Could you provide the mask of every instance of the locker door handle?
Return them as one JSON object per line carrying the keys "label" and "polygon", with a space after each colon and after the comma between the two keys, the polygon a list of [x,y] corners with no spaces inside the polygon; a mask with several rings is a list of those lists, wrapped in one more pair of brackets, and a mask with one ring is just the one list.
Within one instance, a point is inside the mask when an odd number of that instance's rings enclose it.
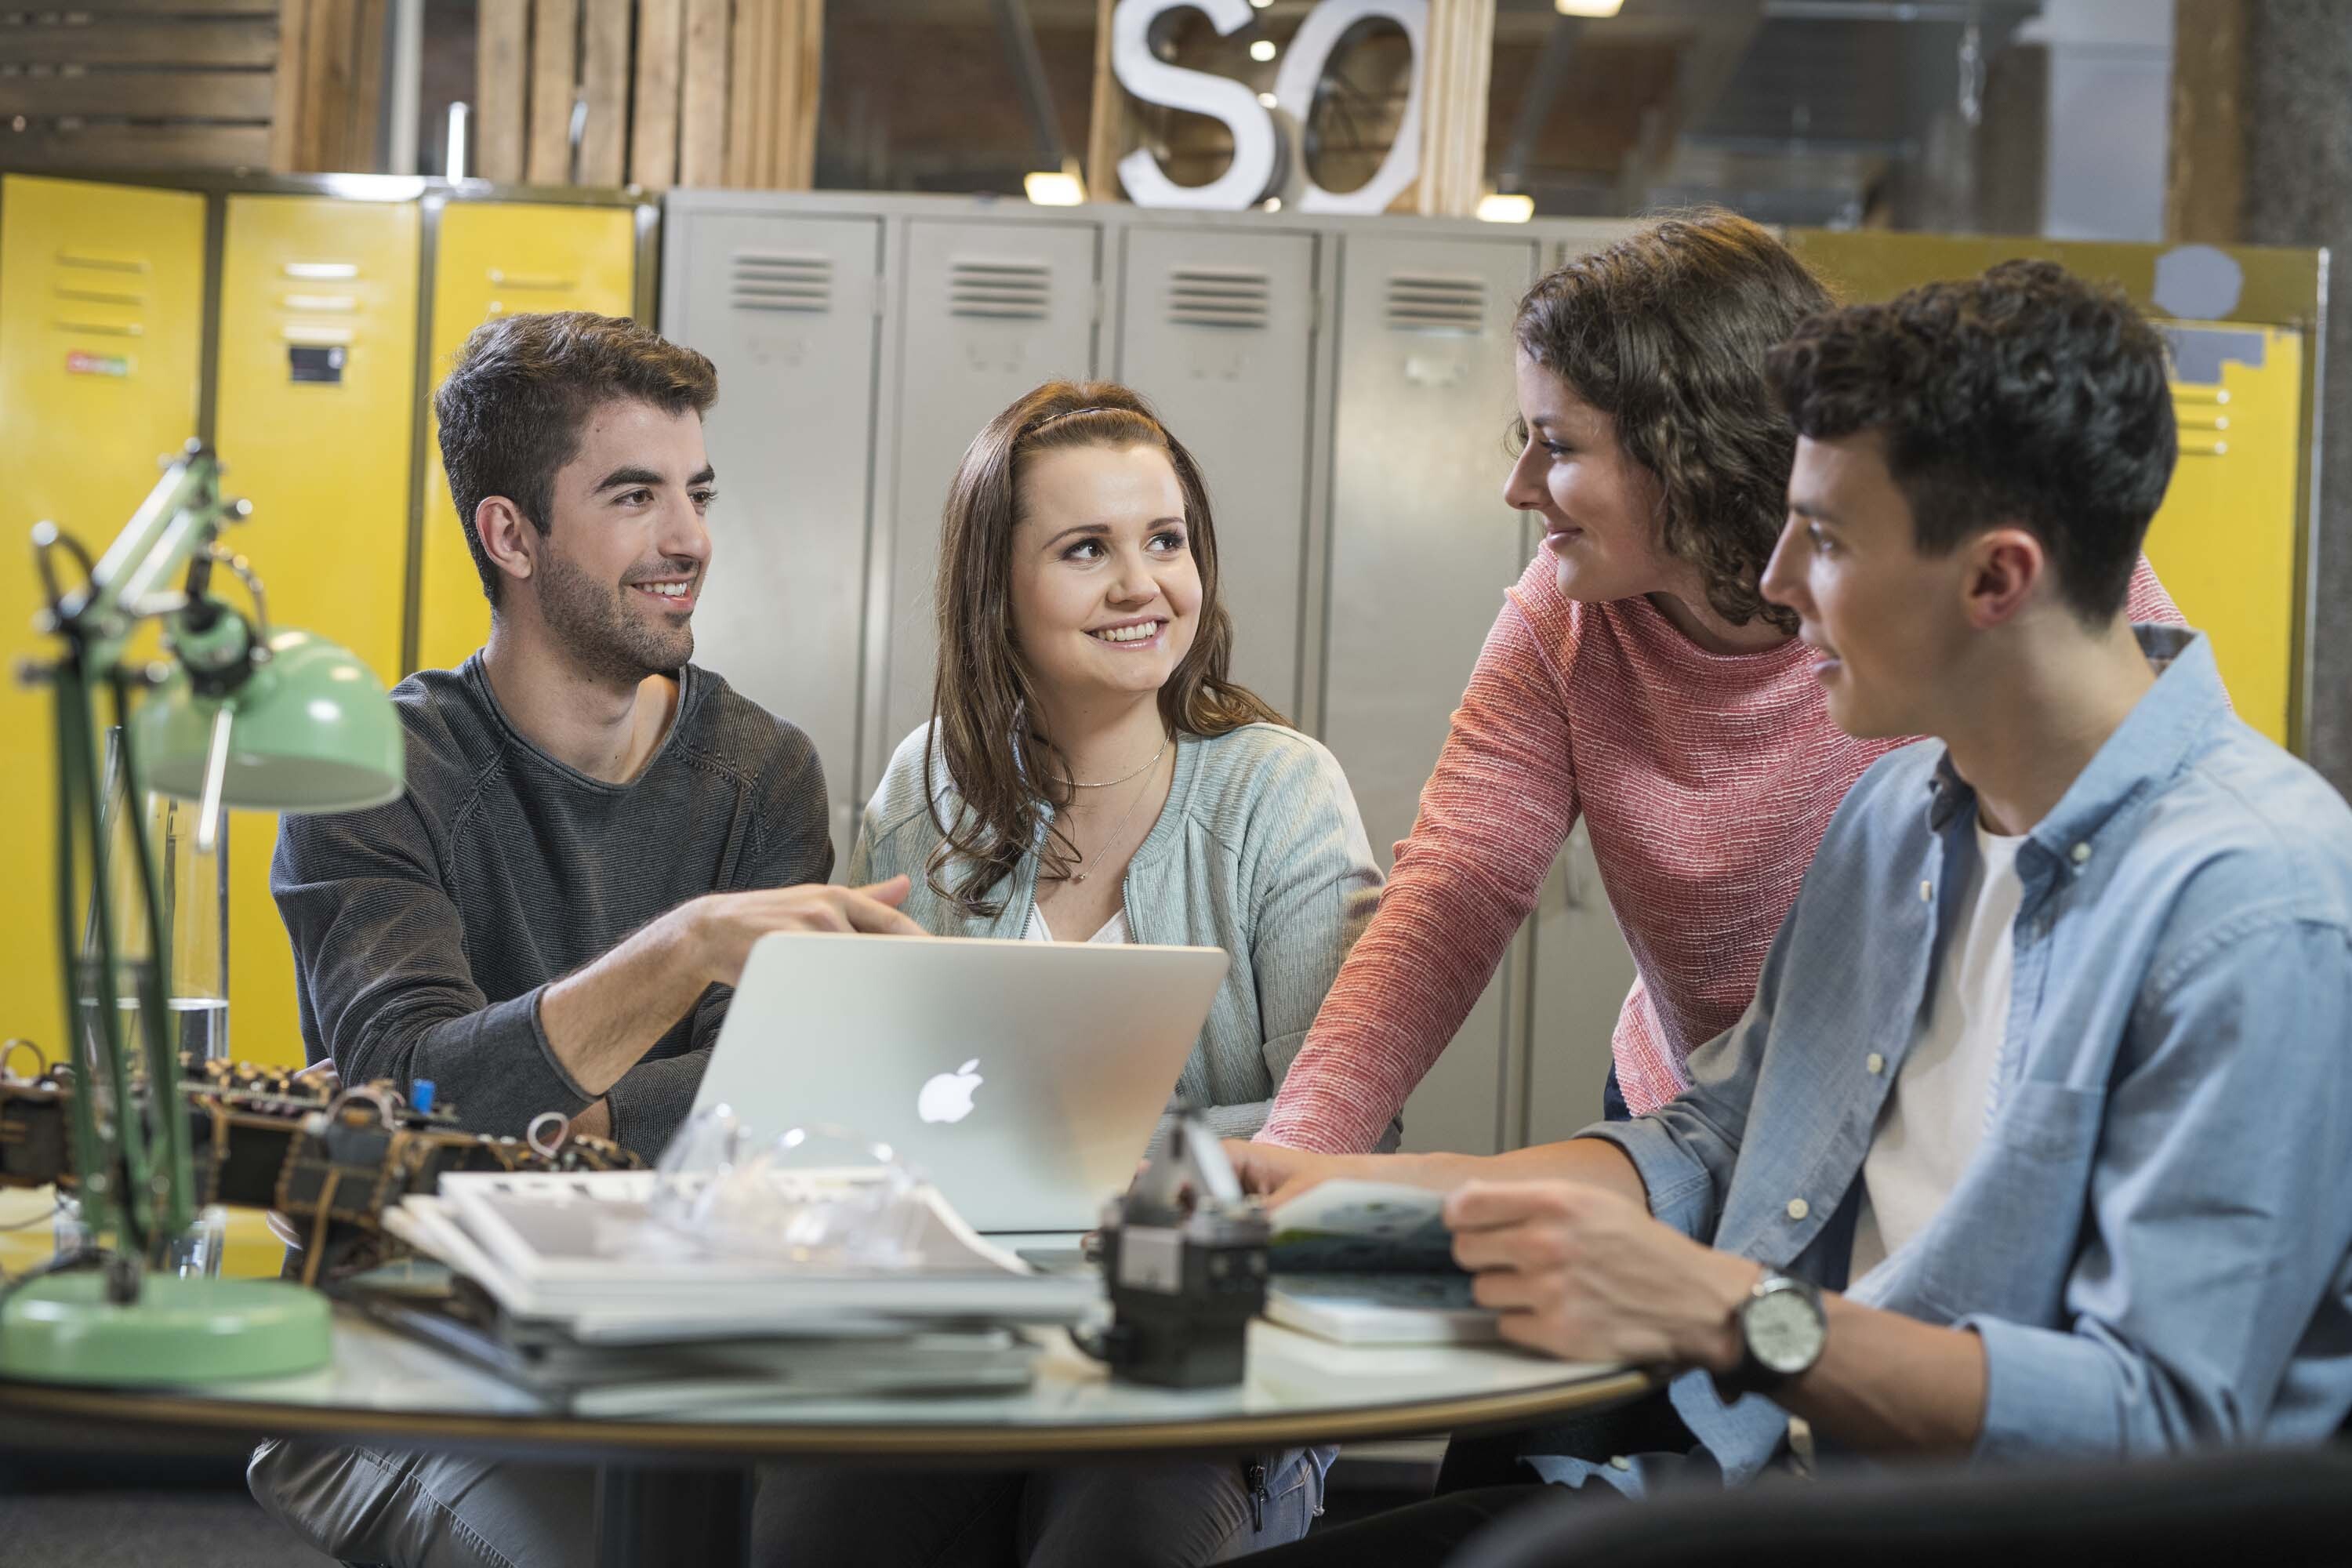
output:
{"label": "locker door handle", "polygon": [[149,270],[149,264],[143,258],[104,256],[87,252],[59,251],[56,258],[59,266],[126,273],[144,273]]}

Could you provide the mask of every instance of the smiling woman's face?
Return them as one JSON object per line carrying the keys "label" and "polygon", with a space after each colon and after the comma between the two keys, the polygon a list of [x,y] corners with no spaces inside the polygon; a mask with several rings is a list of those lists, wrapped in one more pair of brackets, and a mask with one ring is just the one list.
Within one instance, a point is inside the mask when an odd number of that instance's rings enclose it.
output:
{"label": "smiling woman's face", "polygon": [[1186,522],[1183,493],[1166,454],[1153,446],[1086,447],[1049,449],[1026,462],[1020,480],[1011,574],[1011,611],[1015,644],[1047,702],[1059,703],[1108,694],[1155,692],[1171,679],[1193,642],[1202,591]]}
{"label": "smiling woman's face", "polygon": [[1611,417],[1583,400],[1562,378],[1521,351],[1517,361],[1517,402],[1528,439],[1506,482],[1505,500],[1514,508],[1537,514],[1545,528],[1544,551],[1551,559],[1561,593],[1569,599],[1597,604],[1675,588],[1690,574],[1663,551],[1659,519],[1664,492],[1655,477],[1624,452]]}

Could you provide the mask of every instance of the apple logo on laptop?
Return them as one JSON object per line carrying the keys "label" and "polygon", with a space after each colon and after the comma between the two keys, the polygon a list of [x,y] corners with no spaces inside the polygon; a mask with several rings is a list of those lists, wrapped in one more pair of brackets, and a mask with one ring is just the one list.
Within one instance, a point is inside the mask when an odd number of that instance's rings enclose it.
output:
{"label": "apple logo on laptop", "polygon": [[973,1110],[973,1090],[984,1080],[977,1070],[977,1058],[967,1061],[954,1072],[938,1074],[926,1081],[919,1094],[918,1111],[923,1122],[958,1122]]}

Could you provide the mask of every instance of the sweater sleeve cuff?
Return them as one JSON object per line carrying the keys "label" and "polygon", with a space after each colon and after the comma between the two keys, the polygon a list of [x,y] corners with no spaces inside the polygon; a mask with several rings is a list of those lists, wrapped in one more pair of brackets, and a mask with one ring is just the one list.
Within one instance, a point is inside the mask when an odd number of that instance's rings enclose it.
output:
{"label": "sweater sleeve cuff", "polygon": [[1712,1230],[1715,1205],[1712,1177],[1705,1166],[1690,1157],[1659,1122],[1648,1117],[1624,1121],[1606,1121],[1589,1126],[1573,1136],[1612,1142],[1633,1163],[1643,1184],[1653,1217],[1682,1234],[1706,1241]]}
{"label": "sweater sleeve cuff", "polygon": [[569,1071],[556,1052],[545,1031],[540,1007],[548,986],[541,984],[517,1000],[525,1009],[530,1030],[545,1067],[564,1089],[584,1105],[598,1098],[585,1090]]}
{"label": "sweater sleeve cuff", "polygon": [[611,1138],[651,1163],[657,1161],[688,1119],[713,1052],[708,1047],[677,1056],[639,1063],[613,1086],[604,1098],[611,1111]]}

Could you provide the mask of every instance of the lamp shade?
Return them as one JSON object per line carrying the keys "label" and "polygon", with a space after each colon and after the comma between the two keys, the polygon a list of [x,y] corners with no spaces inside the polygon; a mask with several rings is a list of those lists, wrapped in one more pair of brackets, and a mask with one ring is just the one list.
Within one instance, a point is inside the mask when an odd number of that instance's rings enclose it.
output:
{"label": "lamp shade", "polygon": [[224,704],[230,710],[229,746],[221,799],[231,807],[314,814],[354,810],[396,800],[404,789],[404,733],[384,687],[372,669],[348,650],[302,631],[277,632],[269,640],[270,658],[225,697],[209,697],[195,689],[184,668],[174,668],[165,684],[151,693],[134,720],[140,764],[149,788],[181,798],[201,799],[215,721]]}

